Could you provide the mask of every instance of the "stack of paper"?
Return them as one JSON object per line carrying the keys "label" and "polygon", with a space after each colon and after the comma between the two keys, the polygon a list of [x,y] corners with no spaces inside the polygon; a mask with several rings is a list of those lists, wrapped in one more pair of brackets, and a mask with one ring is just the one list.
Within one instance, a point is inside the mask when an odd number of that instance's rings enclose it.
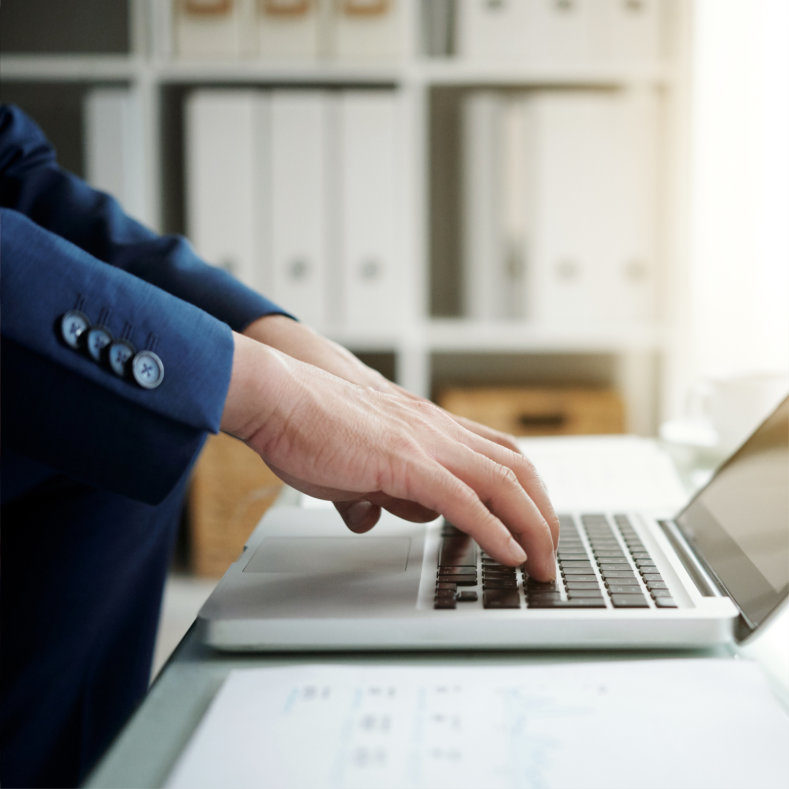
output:
{"label": "stack of paper", "polygon": [[593,789],[663,789],[667,787],[728,789],[785,787],[789,768],[789,718],[769,690],[756,664],[726,659],[691,659],[524,665],[516,668],[389,668],[301,666],[232,672],[170,777],[169,789],[224,786],[335,789],[471,789],[509,787]]}

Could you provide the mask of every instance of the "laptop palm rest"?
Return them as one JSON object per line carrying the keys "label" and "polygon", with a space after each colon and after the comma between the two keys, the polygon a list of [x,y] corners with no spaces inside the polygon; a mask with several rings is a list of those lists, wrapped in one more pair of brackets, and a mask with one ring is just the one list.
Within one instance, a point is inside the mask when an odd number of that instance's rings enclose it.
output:
{"label": "laptop palm rest", "polygon": [[359,575],[405,572],[407,568],[410,543],[410,538],[363,536],[357,537],[268,537],[263,540],[242,572],[291,573],[304,573],[312,575],[322,575],[340,573]]}

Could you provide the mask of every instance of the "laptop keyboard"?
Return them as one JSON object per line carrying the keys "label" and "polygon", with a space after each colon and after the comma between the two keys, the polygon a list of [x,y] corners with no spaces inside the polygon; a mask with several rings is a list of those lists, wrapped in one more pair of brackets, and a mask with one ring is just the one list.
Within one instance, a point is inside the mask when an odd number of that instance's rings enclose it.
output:
{"label": "laptop keyboard", "polygon": [[472,539],[447,522],[442,527],[434,601],[436,609],[455,609],[480,599],[484,609],[532,609],[673,608],[677,607],[654,561],[641,540],[627,515],[584,514],[577,518],[560,514],[560,536],[557,554],[557,579],[552,582],[540,582],[530,578],[523,568],[511,568],[498,563],[479,548]]}

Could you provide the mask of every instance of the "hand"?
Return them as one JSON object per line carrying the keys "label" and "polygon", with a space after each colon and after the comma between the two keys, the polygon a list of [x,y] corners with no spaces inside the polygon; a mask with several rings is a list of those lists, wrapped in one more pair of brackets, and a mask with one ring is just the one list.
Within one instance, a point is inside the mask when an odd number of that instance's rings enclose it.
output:
{"label": "hand", "polygon": [[523,456],[464,427],[432,403],[397,392],[383,391],[353,383],[236,333],[232,376],[221,427],[246,441],[286,483],[307,494],[335,502],[350,528],[358,532],[369,530],[377,520],[382,507],[411,521],[427,521],[439,513],[470,535],[495,559],[514,566],[526,561],[526,570],[540,581],[554,578],[554,551],[558,535],[558,521],[533,467]]}
{"label": "hand", "polygon": [[[386,393],[396,393],[423,402],[424,400],[391,382],[378,372],[367,366],[345,348],[316,332],[307,325],[280,314],[273,314],[257,319],[244,330],[243,334],[297,359],[311,364],[348,381]],[[451,414],[452,418],[471,431],[502,445],[515,452],[520,452],[515,439],[511,436],[457,415]]]}

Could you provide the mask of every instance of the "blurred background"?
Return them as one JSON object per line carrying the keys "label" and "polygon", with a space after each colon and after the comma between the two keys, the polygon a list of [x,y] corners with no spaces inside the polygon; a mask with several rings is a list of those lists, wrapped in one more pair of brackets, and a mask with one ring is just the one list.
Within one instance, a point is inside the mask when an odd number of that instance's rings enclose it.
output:
{"label": "blurred background", "polygon": [[[452,409],[520,435],[635,432],[685,448],[723,453],[738,442],[787,388],[789,355],[789,3],[783,0],[102,0],[5,0],[0,11],[0,97],[30,112],[58,148],[61,164],[118,197],[129,212],[160,231],[186,234],[206,260],[227,268],[400,383]],[[280,488],[239,443],[219,437],[209,442],[196,472],[181,553],[184,568],[209,578],[221,575]]]}

